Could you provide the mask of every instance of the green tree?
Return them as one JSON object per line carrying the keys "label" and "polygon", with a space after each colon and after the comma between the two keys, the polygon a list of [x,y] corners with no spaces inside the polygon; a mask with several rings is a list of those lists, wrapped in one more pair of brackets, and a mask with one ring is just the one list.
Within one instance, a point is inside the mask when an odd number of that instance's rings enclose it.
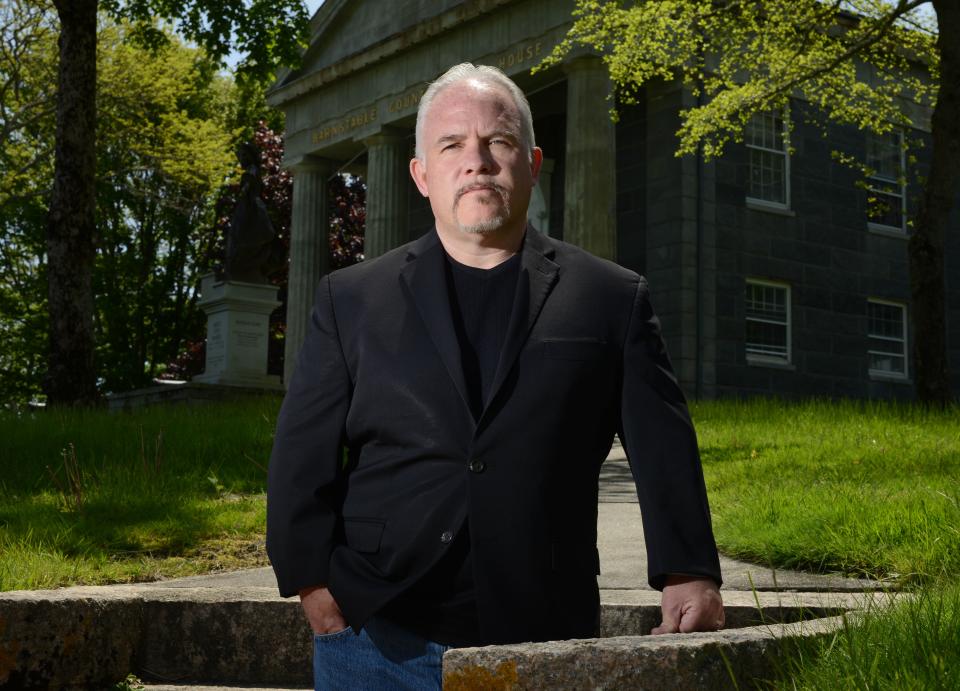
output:
{"label": "green tree", "polygon": [[[215,192],[236,166],[233,150],[237,134],[234,119],[239,95],[230,78],[222,76],[200,49],[188,47],[172,34],[159,46],[150,50],[126,40],[131,27],[102,20],[98,38],[98,127],[96,203],[98,244],[91,279],[95,290],[93,326],[96,338],[95,372],[103,390],[119,391],[147,384],[175,359],[187,339],[203,333],[204,319],[195,305],[198,274],[210,265],[214,243]],[[0,7],[0,75],[4,76],[0,124],[6,136],[0,142],[0,332],[0,391],[5,402],[25,402],[39,394],[46,340],[45,282],[46,266],[44,232],[53,163],[55,86],[57,26],[53,13],[38,12],[25,0]]]}
{"label": "green tree", "polygon": [[232,135],[224,119],[236,100],[232,83],[212,69],[202,51],[184,46],[174,35],[153,51],[126,40],[127,27],[104,22],[98,38],[98,130],[96,198],[98,245],[93,273],[96,363],[104,391],[126,390],[149,384],[177,354],[185,337],[204,322],[194,303],[198,273],[213,242],[213,197],[218,187],[235,166]]}
{"label": "green tree", "polygon": [[960,3],[954,0],[669,0],[633,2],[578,0],[573,27],[544,64],[555,64],[580,45],[602,53],[620,102],[632,103],[640,86],[653,78],[678,79],[702,100],[699,105],[682,111],[677,155],[701,153],[708,158],[720,154],[728,140],[742,141],[744,127],[755,113],[786,107],[789,98],[800,98],[817,107],[826,120],[883,134],[911,124],[908,103],[932,107],[930,162],[908,244],[912,309],[915,332],[914,352],[917,396],[922,401],[943,404],[952,399],[946,351],[944,250],[946,229],[960,180]]}
{"label": "green tree", "polygon": [[114,0],[54,0],[60,25],[54,172],[46,234],[49,326],[47,394],[51,404],[86,404],[98,400],[94,360],[93,272],[96,253],[96,121],[97,21],[101,10],[113,18],[132,22],[141,43],[156,47],[166,42],[163,32],[155,27],[156,18],[174,20],[179,32],[205,49],[212,60],[218,63],[234,46],[248,56],[238,69],[240,81],[266,79],[280,63],[295,63],[307,30],[307,14],[302,0]]}
{"label": "green tree", "polygon": [[47,210],[52,163],[55,93],[51,87],[56,77],[56,27],[46,7],[30,0],[11,0],[0,5],[0,344],[0,388],[6,400],[26,401],[38,392],[38,372],[43,371],[46,350],[45,243],[43,228]]}

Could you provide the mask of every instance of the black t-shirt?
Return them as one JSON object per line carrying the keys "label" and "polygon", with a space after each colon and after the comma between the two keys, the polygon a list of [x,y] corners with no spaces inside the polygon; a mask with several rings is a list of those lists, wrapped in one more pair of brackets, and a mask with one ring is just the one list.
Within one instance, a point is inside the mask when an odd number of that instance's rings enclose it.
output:
{"label": "black t-shirt", "polygon": [[[521,257],[517,254],[492,269],[479,269],[461,264],[447,256],[447,282],[451,314],[461,353],[461,360],[471,411],[475,419],[479,419],[488,398],[512,312]],[[469,538],[469,526],[465,523],[442,558],[424,577],[385,608],[380,614],[433,641],[452,646],[467,646],[479,643],[479,631]]]}
{"label": "black t-shirt", "polygon": [[475,419],[479,419],[488,396],[506,334],[515,296],[521,255],[517,254],[491,269],[480,269],[460,264],[448,256],[448,287],[453,321],[461,352],[461,361],[469,398],[470,407]]}

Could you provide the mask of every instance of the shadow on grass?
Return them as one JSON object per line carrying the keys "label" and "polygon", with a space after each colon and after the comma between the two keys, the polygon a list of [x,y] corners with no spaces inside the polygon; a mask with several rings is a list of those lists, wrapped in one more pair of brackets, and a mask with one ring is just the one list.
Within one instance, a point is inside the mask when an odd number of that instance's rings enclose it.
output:
{"label": "shadow on grass", "polygon": [[[211,496],[190,495],[129,497],[119,502],[115,497],[100,498],[93,496],[87,499],[80,510],[65,511],[60,498],[50,493],[16,498],[0,505],[0,552],[7,561],[30,553],[54,559],[86,560],[93,580],[129,580],[130,574],[124,572],[122,562],[185,556],[196,551],[209,541],[225,534],[242,535],[256,530],[258,508],[250,502],[227,502]],[[15,577],[0,585],[2,589],[20,588],[37,581],[30,575],[24,584]],[[104,570],[105,565],[116,567]]]}

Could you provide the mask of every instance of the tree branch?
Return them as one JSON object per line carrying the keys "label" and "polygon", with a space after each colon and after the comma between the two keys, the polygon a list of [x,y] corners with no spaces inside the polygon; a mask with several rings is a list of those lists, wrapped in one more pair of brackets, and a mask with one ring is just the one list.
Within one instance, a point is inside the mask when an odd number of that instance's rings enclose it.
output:
{"label": "tree branch", "polygon": [[798,75],[775,88],[769,93],[768,97],[789,93],[798,85],[830,72],[843,63],[857,55],[883,38],[900,16],[928,2],[928,0],[901,0],[897,6],[873,31],[869,32],[861,39],[850,46],[844,52],[830,60],[825,64],[805,74]]}

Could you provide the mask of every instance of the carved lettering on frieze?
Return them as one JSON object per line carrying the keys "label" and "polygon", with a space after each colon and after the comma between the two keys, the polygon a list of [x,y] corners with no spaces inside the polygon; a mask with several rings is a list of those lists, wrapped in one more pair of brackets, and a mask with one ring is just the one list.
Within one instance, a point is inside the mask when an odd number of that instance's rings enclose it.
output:
{"label": "carved lettering on frieze", "polygon": [[331,138],[354,130],[376,121],[377,117],[377,107],[371,106],[362,111],[343,118],[331,125],[320,128],[314,131],[311,137],[312,143],[317,144],[321,143]]}
{"label": "carved lettering on frieze", "polygon": [[536,40],[525,44],[521,44],[500,55],[497,60],[497,65],[501,70],[506,71],[518,65],[531,61],[535,58],[540,57],[543,51],[543,44],[541,40]]}
{"label": "carved lettering on frieze", "polygon": [[408,90],[399,96],[389,101],[386,107],[390,113],[395,113],[417,106],[423,94],[426,90],[426,86],[419,86]]}

